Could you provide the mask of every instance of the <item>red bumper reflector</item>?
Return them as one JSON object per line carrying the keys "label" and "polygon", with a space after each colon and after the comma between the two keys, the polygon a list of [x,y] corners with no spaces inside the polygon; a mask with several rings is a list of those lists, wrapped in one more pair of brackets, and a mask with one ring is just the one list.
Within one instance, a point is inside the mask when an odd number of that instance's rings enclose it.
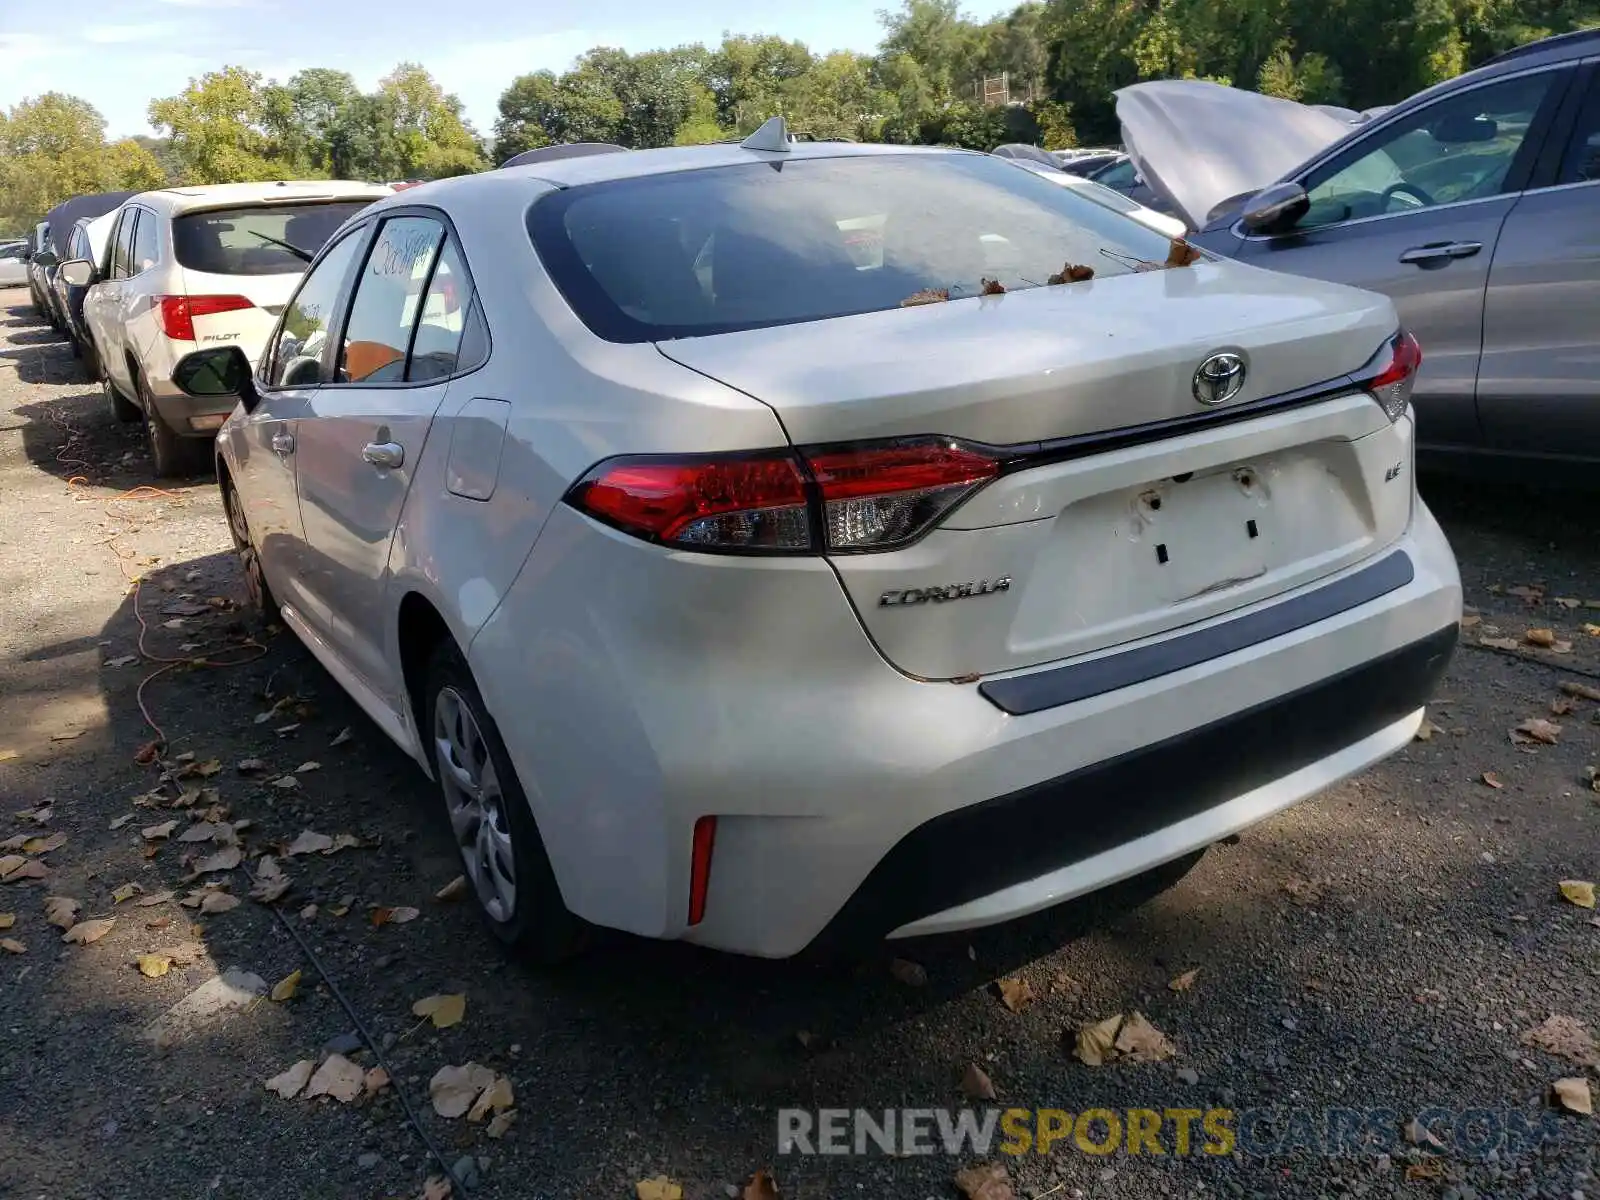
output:
{"label": "red bumper reflector", "polygon": [[716,816],[703,816],[698,818],[693,829],[688,924],[692,926],[700,924],[704,917],[716,828]]}

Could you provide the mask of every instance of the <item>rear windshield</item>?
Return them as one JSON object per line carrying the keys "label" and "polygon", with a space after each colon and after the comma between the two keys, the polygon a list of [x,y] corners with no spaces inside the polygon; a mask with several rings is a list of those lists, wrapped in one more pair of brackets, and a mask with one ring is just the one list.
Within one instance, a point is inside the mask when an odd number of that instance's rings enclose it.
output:
{"label": "rear windshield", "polygon": [[1160,234],[1003,160],[971,153],[866,156],[750,164],[608,181],[555,192],[531,206],[528,223],[534,244],[553,279],[582,320],[599,336],[621,342],[674,339],[886,310],[936,294],[960,301],[990,290],[1042,286],[1069,265],[1092,267],[1096,277],[1128,273],[1141,262],[1163,262],[1170,244]]}
{"label": "rear windshield", "polygon": [[[174,251],[178,263],[187,269],[214,274],[253,276],[303,272],[308,262],[347,218],[365,208],[372,201],[343,201],[302,204],[281,204],[199,212],[175,218],[173,225]],[[283,242],[304,252],[304,257],[294,254]]]}

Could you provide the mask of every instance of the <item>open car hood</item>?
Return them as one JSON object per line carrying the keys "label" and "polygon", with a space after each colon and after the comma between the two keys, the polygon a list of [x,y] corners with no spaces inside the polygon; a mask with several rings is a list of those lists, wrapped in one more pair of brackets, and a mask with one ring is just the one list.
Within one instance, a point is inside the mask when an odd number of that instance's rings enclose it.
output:
{"label": "open car hood", "polygon": [[1299,103],[1199,80],[1159,80],[1133,85],[1115,92],[1125,147],[1145,182],[1175,208],[1195,232],[1205,228],[1209,212],[1222,201],[1272,184],[1353,129],[1349,124]]}

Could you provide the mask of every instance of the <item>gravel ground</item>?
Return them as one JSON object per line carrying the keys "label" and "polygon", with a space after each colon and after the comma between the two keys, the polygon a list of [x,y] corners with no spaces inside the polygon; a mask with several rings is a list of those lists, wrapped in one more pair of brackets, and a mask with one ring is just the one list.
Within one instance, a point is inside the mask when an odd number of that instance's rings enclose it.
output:
{"label": "gravel ground", "polygon": [[[65,834],[42,879],[0,884],[0,905],[25,953],[0,955],[0,1195],[43,1198],[416,1196],[447,1161],[470,1194],[491,1197],[632,1197],[637,1180],[667,1174],[694,1200],[734,1195],[754,1170],[772,1166],[787,1198],[951,1197],[968,1156],[778,1156],[778,1108],[960,1107],[966,1067],[979,1064],[1006,1107],[1200,1109],[1271,1110],[1251,1127],[1264,1154],[1084,1154],[1066,1139],[1050,1155],[997,1155],[1019,1197],[1387,1196],[1600,1198],[1594,1119],[1552,1110],[1550,1083],[1597,1072],[1521,1040],[1552,1013],[1600,1030],[1600,925],[1556,886],[1600,873],[1600,806],[1584,775],[1600,758],[1600,703],[1553,714],[1562,682],[1600,687],[1600,611],[1555,602],[1600,600],[1595,498],[1427,483],[1425,491],[1455,543],[1474,614],[1465,643],[1549,627],[1570,651],[1461,649],[1429,715],[1436,732],[1384,765],[1212,851],[1182,879],[1158,878],[993,931],[908,945],[854,963],[758,963],[610,935],[571,968],[543,974],[503,958],[466,905],[433,898],[458,872],[428,785],[288,635],[252,637],[233,607],[243,596],[211,479],[129,496],[151,477],[137,429],[118,425],[68,352],[10,291],[0,302],[0,836]],[[293,886],[282,902],[205,914],[158,897],[221,878],[246,895],[242,870],[190,879],[184,858],[220,848],[175,838],[212,804],[256,855],[310,831],[359,836],[361,847],[281,860]],[[509,1078],[518,1118],[504,1136],[430,1108],[429,1081],[439,1068],[472,1061]],[[353,1102],[278,1098],[263,1081],[330,1048],[392,1072],[394,1084]],[[1074,1029],[1137,1009],[1170,1039],[1174,1058],[1090,1067],[1071,1057]],[[1360,1153],[1326,1155],[1293,1134],[1330,1109],[1359,1110],[1371,1134]],[[47,896],[78,899],[81,919],[116,918],[100,940],[72,946],[44,919]],[[233,968],[270,985],[300,969],[295,997],[222,1002],[217,975]],[[410,1014],[418,998],[465,993],[465,1020],[437,1030]],[[1510,730],[1532,716],[1560,725],[1557,744],[1514,745]],[[140,712],[165,731],[170,784],[137,757],[155,735]],[[1516,1118],[1548,1135],[1522,1150],[1488,1136]],[[1014,1013],[996,995],[998,978],[1026,979],[1035,999]],[[1486,1152],[1451,1139],[1453,1115],[1473,1108]],[[1401,1129],[1422,1114],[1447,1145],[1411,1145]],[[375,927],[372,906],[414,906],[416,919]],[[164,976],[145,978],[134,960],[153,951],[175,959]],[[894,953],[925,969],[917,986],[890,971]],[[185,811],[164,808],[181,789],[213,788]],[[165,842],[140,832],[177,818]]]}

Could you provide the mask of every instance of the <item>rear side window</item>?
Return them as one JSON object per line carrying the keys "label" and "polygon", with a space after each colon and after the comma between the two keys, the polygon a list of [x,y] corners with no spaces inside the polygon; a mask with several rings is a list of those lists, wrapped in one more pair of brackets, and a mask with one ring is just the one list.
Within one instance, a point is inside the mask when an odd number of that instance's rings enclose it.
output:
{"label": "rear side window", "polygon": [[140,218],[136,227],[132,249],[129,274],[136,275],[156,265],[159,256],[158,219],[150,212],[141,212]]}
{"label": "rear side window", "polygon": [[848,157],[751,164],[617,180],[566,189],[539,200],[529,212],[530,233],[547,270],[582,320],[604,339],[629,342],[697,336],[892,309],[934,290],[955,301],[978,296],[996,282],[1007,290],[1043,285],[1067,264],[1091,266],[1099,277],[1130,272],[1141,262],[1164,261],[1167,239],[1103,207],[1001,159],[985,155],[946,153]]}
{"label": "rear side window", "polygon": [[112,278],[123,278],[128,276],[136,221],[138,217],[138,210],[130,208],[124,210],[115,233],[111,253]]}
{"label": "rear side window", "polygon": [[407,374],[409,381],[426,381],[444,378],[456,373],[471,296],[459,250],[453,239],[447,242],[436,266],[420,311]]}
{"label": "rear side window", "polygon": [[206,273],[245,276],[299,273],[345,220],[368,205],[370,200],[305,204],[280,204],[198,212],[174,218],[172,229],[174,257],[184,268]]}

